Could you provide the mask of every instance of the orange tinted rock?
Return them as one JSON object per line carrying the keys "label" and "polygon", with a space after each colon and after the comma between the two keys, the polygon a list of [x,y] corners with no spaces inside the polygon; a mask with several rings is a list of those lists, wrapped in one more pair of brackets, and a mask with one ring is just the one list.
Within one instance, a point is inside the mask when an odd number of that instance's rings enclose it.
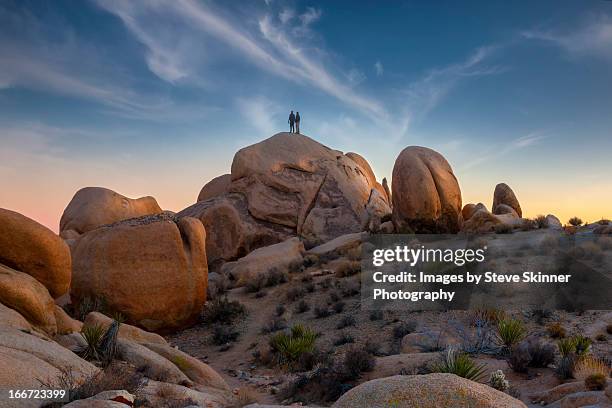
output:
{"label": "orange tinted rock", "polygon": [[70,285],[71,275],[71,265],[70,250],[61,238],[44,226],[18,213],[0,208],[0,263],[19,271],[29,274],[44,285],[49,291],[52,297],[56,298],[67,292]]}
{"label": "orange tinted rock", "polygon": [[197,201],[204,201],[208,199],[222,195],[229,191],[229,187],[231,183],[231,174],[225,174],[214,178],[203,186],[198,196]]}

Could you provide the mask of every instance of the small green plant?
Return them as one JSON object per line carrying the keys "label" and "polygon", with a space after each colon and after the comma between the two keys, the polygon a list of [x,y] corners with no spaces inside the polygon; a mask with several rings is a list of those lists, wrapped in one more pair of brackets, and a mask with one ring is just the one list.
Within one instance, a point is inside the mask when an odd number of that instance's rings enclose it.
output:
{"label": "small green plant", "polygon": [[484,377],[486,365],[484,364],[477,364],[470,356],[451,347],[444,353],[442,361],[433,365],[431,369],[432,372],[443,373],[450,373],[477,382]]}
{"label": "small green plant", "polygon": [[601,333],[596,335],[595,340],[600,341],[598,342],[603,342],[607,341],[607,337],[606,334]]}
{"label": "small green plant", "polygon": [[302,299],[296,306],[295,309],[295,313],[301,314],[311,309],[309,305],[306,301]]}
{"label": "small green plant", "polygon": [[376,360],[368,351],[361,347],[352,346],[346,353],[344,359],[344,363],[343,363],[345,375],[348,380],[356,380],[364,372],[372,371],[375,365]]}
{"label": "small green plant", "polygon": [[569,224],[575,227],[577,227],[583,224],[583,220],[578,217],[573,217],[568,220],[568,222]]}
{"label": "small green plant", "polygon": [[236,341],[239,336],[239,332],[229,325],[218,324],[213,327],[213,335],[212,340],[214,345],[222,345],[230,343]]}
{"label": "small green plant", "polygon": [[106,300],[102,297],[96,296],[85,296],[76,303],[72,314],[74,318],[80,321],[84,321],[87,315],[91,312],[97,312],[106,313],[108,309]]}
{"label": "small green plant", "polygon": [[116,355],[117,351],[117,339],[120,326],[121,323],[115,319],[109,326],[100,340],[99,347],[100,355],[102,363],[104,367],[108,366],[114,359]]}
{"label": "small green plant", "polygon": [[284,305],[280,304],[276,306],[275,310],[276,316],[280,317],[281,316],[285,313],[286,309]]}
{"label": "small green plant", "polygon": [[316,305],[314,309],[314,314],[316,318],[322,318],[327,317],[331,315],[331,311],[329,309],[326,304],[319,304],[321,305]]}
{"label": "small green plant", "polygon": [[345,307],[345,303],[342,301],[337,301],[337,302],[332,305],[334,306],[332,306],[336,314],[337,313],[341,313],[343,312]]}
{"label": "small green plant", "polygon": [[292,364],[297,362],[304,353],[312,353],[315,347],[315,343],[317,335],[313,330],[302,325],[297,324],[292,327],[290,331],[275,334],[270,340],[270,346],[272,350],[276,355],[279,364]]}
{"label": "small green plant", "polygon": [[526,330],[524,326],[523,322],[517,319],[507,318],[499,321],[497,327],[497,336],[499,343],[507,350],[509,350],[524,338],[526,334]]}
{"label": "small green plant", "polygon": [[340,346],[346,344],[354,343],[354,341],[355,341],[353,337],[350,333],[344,332],[346,333],[343,333],[334,340],[334,345],[336,346]]}
{"label": "small green plant", "polygon": [[591,339],[582,335],[577,335],[573,337],[574,341],[575,348],[575,352],[578,357],[582,357],[586,355],[589,352],[592,341]]}
{"label": "small green plant", "polygon": [[504,392],[509,389],[509,383],[506,379],[504,374],[502,370],[497,370],[492,372],[489,378],[489,385],[493,388],[498,390]]}
{"label": "small green plant", "polygon": [[557,344],[559,352],[560,353],[562,357],[568,356],[575,353],[576,348],[575,343],[575,339],[572,337],[568,338],[565,338],[558,340]]}
{"label": "small green plant", "polygon": [[[372,310],[370,313],[369,317],[370,321],[376,321],[381,320],[384,318],[384,314],[382,310]],[[610,325],[610,326],[612,330],[612,325]]]}
{"label": "small green plant", "polygon": [[95,325],[93,326],[87,326],[82,328],[81,334],[87,345],[78,353],[80,356],[82,358],[89,361],[100,361],[102,354],[100,347],[101,342],[103,337],[105,333],[105,329],[99,325]]}
{"label": "small green plant", "polygon": [[285,319],[278,317],[272,317],[261,329],[261,333],[264,334],[272,333],[286,328],[287,327],[287,323]]}

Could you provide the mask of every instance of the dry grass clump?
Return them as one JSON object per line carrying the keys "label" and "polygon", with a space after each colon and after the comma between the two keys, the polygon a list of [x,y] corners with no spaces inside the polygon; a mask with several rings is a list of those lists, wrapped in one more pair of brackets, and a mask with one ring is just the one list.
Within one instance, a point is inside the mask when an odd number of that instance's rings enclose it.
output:
{"label": "dry grass clump", "polygon": [[335,262],[335,277],[342,278],[355,275],[361,271],[361,262],[356,260],[344,260]]}
{"label": "dry grass clump", "polygon": [[566,330],[558,321],[547,326],[547,331],[550,337],[557,339],[566,337]]}
{"label": "dry grass clump", "polygon": [[574,370],[574,376],[576,379],[584,381],[587,390],[604,390],[607,380],[611,373],[611,369],[609,364],[599,359],[590,356],[586,356],[576,363]]}
{"label": "dry grass clump", "polygon": [[266,273],[259,274],[255,276],[251,276],[245,277],[243,281],[239,282],[238,285],[243,285],[247,293],[256,293],[262,290],[263,288],[276,286],[280,284],[288,282],[289,276],[287,271],[283,271],[277,268],[273,268]]}
{"label": "dry grass clump", "polygon": [[523,322],[517,319],[507,318],[506,319],[500,320],[497,325],[497,338],[499,343],[507,351],[511,350],[514,345],[518,344],[525,336],[527,332]]}

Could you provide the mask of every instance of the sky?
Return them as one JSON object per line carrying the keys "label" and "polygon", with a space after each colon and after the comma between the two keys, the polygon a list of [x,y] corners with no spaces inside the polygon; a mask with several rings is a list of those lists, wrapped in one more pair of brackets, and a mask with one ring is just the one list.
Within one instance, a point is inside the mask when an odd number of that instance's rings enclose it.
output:
{"label": "sky", "polygon": [[57,232],[60,215],[76,191],[85,186],[104,186],[132,198],[153,195],[164,209],[178,211],[194,203],[201,187],[212,178],[229,172],[235,151],[286,130],[289,110],[301,112],[301,132],[334,149],[357,152],[367,158],[379,179],[390,178],[395,159],[406,146],[421,145],[444,154],[459,181],[464,202],[483,202],[490,208],[495,184],[505,182],[513,188],[527,217],[552,213],[565,222],[574,214],[589,221],[612,217],[612,0],[468,1],[329,2],[262,0],[245,1],[151,0],[34,1],[2,0],[0,6],[0,206],[25,214]]}

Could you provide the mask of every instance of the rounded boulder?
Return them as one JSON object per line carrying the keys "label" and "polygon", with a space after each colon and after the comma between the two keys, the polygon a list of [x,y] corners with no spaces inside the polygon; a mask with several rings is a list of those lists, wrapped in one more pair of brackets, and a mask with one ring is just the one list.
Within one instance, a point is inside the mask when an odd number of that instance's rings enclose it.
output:
{"label": "rounded boulder", "polygon": [[[515,194],[511,188],[507,184],[503,183],[500,183],[496,185],[494,192],[494,196],[492,208],[494,214],[503,214],[503,212],[498,212],[498,205],[504,204],[512,208],[517,214],[520,219],[522,216],[522,210],[519,202]],[[504,209],[506,207],[499,207]]]}
{"label": "rounded boulder", "polygon": [[205,302],[208,270],[205,248],[206,233],[200,221],[187,217],[178,220],[166,214],[161,214],[127,220],[110,226],[99,228],[84,235],[78,241],[73,252],[73,281],[71,289],[71,300],[77,304],[87,298],[102,298],[110,310],[121,313],[127,318],[127,322],[151,331],[167,332],[186,327],[195,322]]}
{"label": "rounded boulder", "polygon": [[411,146],[404,149],[397,158],[393,169],[392,190],[393,211],[392,219],[397,231],[402,232],[433,233],[455,233],[460,230],[462,223],[461,207],[462,201],[459,185],[450,165],[442,155],[430,149],[416,146]]}
{"label": "rounded boulder", "polygon": [[78,191],[74,196],[64,211],[60,220],[60,231],[64,237],[74,236],[74,232],[81,234],[109,224],[132,218],[161,213],[162,211],[155,199],[149,196],[136,199],[131,199],[109,189],[100,187],[87,187]]}
{"label": "rounded boulder", "polygon": [[71,279],[71,260],[69,248],[61,238],[50,230],[37,222],[16,212],[0,208],[0,263],[14,269],[30,275],[40,282],[46,287],[53,298],[59,297],[68,291]]}
{"label": "rounded boulder", "polygon": [[464,407],[495,408],[526,408],[525,404],[509,395],[485,385],[462,378],[453,374],[434,373],[426,375],[400,375],[372,380],[362,384],[350,390],[339,398],[332,406],[332,408],[386,408],[390,406],[397,408],[441,408]]}

